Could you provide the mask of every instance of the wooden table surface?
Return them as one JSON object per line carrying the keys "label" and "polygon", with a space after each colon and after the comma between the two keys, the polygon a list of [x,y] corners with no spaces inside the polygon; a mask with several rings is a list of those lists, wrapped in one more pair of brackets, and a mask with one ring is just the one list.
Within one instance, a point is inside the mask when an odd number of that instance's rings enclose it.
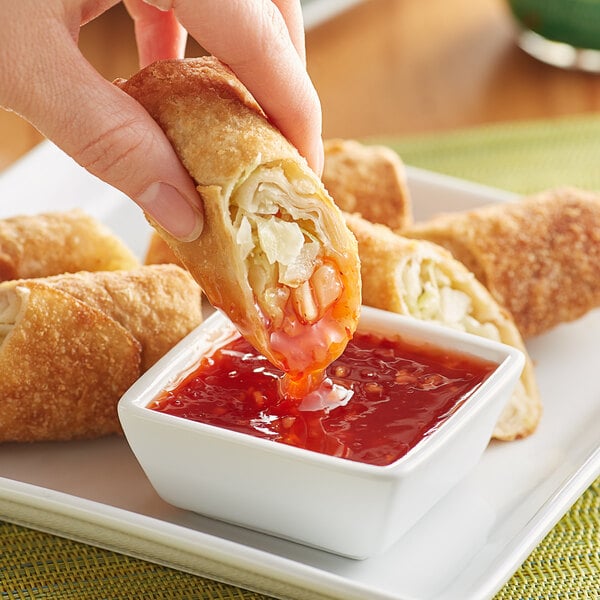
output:
{"label": "wooden table surface", "polygon": [[[516,29],[504,0],[366,0],[307,33],[307,53],[309,70],[322,101],[325,137],[401,136],[475,126],[486,123],[526,119],[537,119],[600,110],[600,75],[561,70],[541,63],[523,53],[515,44]],[[80,44],[82,52],[106,78],[127,77],[137,70],[137,59],[131,24],[123,7],[118,5],[82,29]],[[15,114],[0,110],[0,171],[42,140],[39,133]],[[201,51],[193,41],[188,46],[188,55],[196,55]]]}

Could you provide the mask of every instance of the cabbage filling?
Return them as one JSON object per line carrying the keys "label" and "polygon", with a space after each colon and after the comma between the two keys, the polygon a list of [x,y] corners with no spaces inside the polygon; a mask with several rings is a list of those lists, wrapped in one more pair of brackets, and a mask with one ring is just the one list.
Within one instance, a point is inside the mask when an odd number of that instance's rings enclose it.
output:
{"label": "cabbage filling", "polygon": [[408,260],[399,267],[396,276],[397,289],[401,292],[401,296],[410,315],[423,320],[434,321],[447,326],[493,340],[500,341],[500,333],[495,325],[490,322],[482,322],[475,317],[475,312],[471,298],[467,293],[453,287],[450,277],[441,269],[439,264],[432,260]]}
{"label": "cabbage filling", "polygon": [[247,271],[249,285],[253,289],[257,302],[274,327],[279,329],[285,322],[286,312],[292,310],[303,323],[313,323],[322,317],[325,312],[342,294],[342,286],[337,271],[325,254],[329,245],[322,219],[322,203],[319,187],[291,163],[259,166],[233,192],[230,207],[233,228]]}
{"label": "cabbage filling", "polygon": [[8,335],[13,329],[16,323],[23,304],[23,298],[19,296],[15,290],[8,290],[1,294],[0,295],[0,345],[2,344]]}
{"label": "cabbage filling", "polygon": [[[453,287],[451,279],[441,268],[439,264],[432,260],[409,260],[398,267],[396,274],[396,284],[410,316],[424,320],[434,321],[446,326],[496,341],[502,341],[500,332],[494,323],[476,318],[472,300],[469,294]],[[507,410],[514,410],[514,406],[521,406],[527,401],[528,393],[523,375],[517,383],[513,392],[516,402],[509,403]]]}

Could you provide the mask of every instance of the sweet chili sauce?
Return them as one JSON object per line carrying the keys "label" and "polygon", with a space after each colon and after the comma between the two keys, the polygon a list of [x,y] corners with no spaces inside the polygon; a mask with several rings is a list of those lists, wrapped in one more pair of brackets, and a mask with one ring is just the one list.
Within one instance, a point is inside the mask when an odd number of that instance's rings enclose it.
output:
{"label": "sweet chili sauce", "polygon": [[496,368],[497,364],[429,345],[415,344],[401,338],[391,338],[360,332],[355,334],[343,354],[327,368],[327,384],[346,389],[345,401],[333,408],[305,409],[297,400],[281,394],[279,383],[283,374],[241,337],[235,338],[202,359],[198,367],[173,389],[164,391],[148,408],[180,417],[327,454],[374,465],[388,465],[401,457],[448,418]]}

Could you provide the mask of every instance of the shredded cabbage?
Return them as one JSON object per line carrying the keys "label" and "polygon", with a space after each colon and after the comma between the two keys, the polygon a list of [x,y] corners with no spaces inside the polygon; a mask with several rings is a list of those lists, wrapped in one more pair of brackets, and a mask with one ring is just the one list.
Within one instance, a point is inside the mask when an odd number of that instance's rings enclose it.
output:
{"label": "shredded cabbage", "polygon": [[297,223],[279,220],[272,217],[267,219],[256,218],[256,222],[258,231],[258,241],[261,248],[270,264],[277,262],[283,265],[290,265],[299,257],[304,243],[304,236],[300,228]]}
{"label": "shredded cabbage", "polygon": [[[273,270],[279,284],[296,287],[309,280],[314,270],[324,236],[320,219],[320,200],[314,183],[304,177],[288,177],[283,167],[279,165],[257,167],[235,191],[232,197],[232,222],[244,261],[252,254],[254,262],[264,262],[263,268]],[[266,291],[261,288],[254,288],[260,292]]]}
{"label": "shredded cabbage", "polygon": [[23,304],[23,296],[27,297],[29,294],[29,290],[25,288],[20,288],[22,292],[20,296],[13,288],[0,295],[0,344],[2,344],[7,335],[11,332],[14,327]]}
{"label": "shredded cabbage", "polygon": [[249,219],[244,215],[241,220],[236,236],[236,242],[240,247],[242,256],[245,261],[255,246],[253,239],[252,228]]}
{"label": "shredded cabbage", "polygon": [[422,320],[428,320],[438,322],[447,326],[494,340],[500,340],[500,334],[494,323],[478,321],[473,314],[474,307],[470,296],[466,293],[452,287],[452,282],[448,275],[441,270],[434,260],[420,259],[410,260],[398,266],[397,277],[397,288],[405,304],[409,315]]}

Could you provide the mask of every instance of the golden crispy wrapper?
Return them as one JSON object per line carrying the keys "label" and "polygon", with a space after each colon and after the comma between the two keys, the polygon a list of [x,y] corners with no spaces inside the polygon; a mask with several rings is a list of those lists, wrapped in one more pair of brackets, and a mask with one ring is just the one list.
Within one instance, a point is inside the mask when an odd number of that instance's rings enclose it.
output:
{"label": "golden crispy wrapper", "polygon": [[199,288],[187,272],[173,265],[140,268],[134,271],[88,272],[44,278],[11,281],[0,284],[0,442],[15,441],[65,440],[96,437],[120,431],[116,407],[121,396],[142,373],[201,321]]}
{"label": "golden crispy wrapper", "polygon": [[113,270],[134,268],[140,264],[129,248],[102,224],[80,210],[76,209],[70,211],[24,216],[18,216],[0,220],[0,281],[15,279],[43,277],[67,272]]}
{"label": "golden crispy wrapper", "polygon": [[204,206],[204,228],[198,240],[183,243],[152,223],[201,286],[211,304],[224,312],[250,342],[272,362],[295,377],[322,369],[340,355],[356,328],[360,309],[360,280],[356,242],[345,225],[341,214],[319,180],[293,146],[268,121],[254,100],[231,71],[213,58],[156,62],[118,85],[141,103],[162,128],[195,181]]}
{"label": "golden crispy wrapper", "polygon": [[116,408],[119,398],[138,377],[140,372],[140,345],[125,328],[108,316],[65,293],[30,280],[27,284],[15,286],[10,293],[0,287],[0,307],[10,300],[19,304],[16,322],[6,334],[0,346],[0,441],[25,441],[66,440],[96,437],[120,431]]}
{"label": "golden crispy wrapper", "polygon": [[175,265],[183,266],[167,242],[155,231],[153,231],[150,238],[144,259],[144,264],[148,265],[157,264],[177,264]]}
{"label": "golden crispy wrapper", "polygon": [[353,140],[332,139],[324,141],[325,158],[322,180],[327,190],[341,210],[351,213],[359,213],[364,218],[372,222],[384,224],[393,229],[402,229],[410,226],[413,222],[411,201],[407,183],[405,168],[401,158],[390,148],[378,145],[365,145]]}
{"label": "golden crispy wrapper", "polygon": [[445,247],[459,260],[465,264],[489,290],[499,303],[508,309],[521,333],[526,338],[540,334],[561,323],[575,320],[600,304],[600,195],[575,189],[558,189],[525,198],[517,202],[486,206],[471,211],[441,215],[428,221],[416,224],[402,233],[406,236],[429,240]]}
{"label": "golden crispy wrapper", "polygon": [[446,250],[426,241],[406,239],[396,234],[383,225],[370,223],[356,215],[346,215],[346,221],[358,240],[360,257],[364,304],[437,323],[508,344],[524,352],[527,359],[520,381],[510,401],[502,413],[494,431],[495,439],[510,440],[526,436],[534,431],[541,417],[541,404],[532,364],[520,334],[510,316],[493,298],[481,283],[458,261]]}
{"label": "golden crispy wrapper", "polygon": [[175,265],[154,265],[127,271],[67,274],[45,279],[44,284],[67,293],[106,314],[125,327],[141,345],[141,368],[143,372],[149,368],[189,332],[202,322],[201,292],[199,287],[187,271]]}

